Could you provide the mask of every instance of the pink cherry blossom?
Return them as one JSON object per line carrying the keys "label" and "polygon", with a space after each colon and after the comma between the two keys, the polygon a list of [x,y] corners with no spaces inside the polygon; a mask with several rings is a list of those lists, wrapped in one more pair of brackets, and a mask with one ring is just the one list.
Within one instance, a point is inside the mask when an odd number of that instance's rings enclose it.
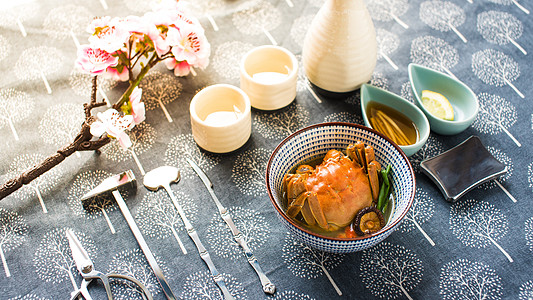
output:
{"label": "pink cherry blossom", "polygon": [[90,127],[90,131],[93,136],[99,137],[105,133],[109,136],[117,139],[120,145],[124,148],[129,148],[132,144],[132,143],[129,137],[124,131],[130,129],[135,125],[133,122],[133,115],[126,115],[122,116],[117,110],[113,109],[109,109],[104,112],[101,112],[97,114],[99,120],[92,123]]}
{"label": "pink cherry blossom", "polygon": [[178,62],[173,58],[168,58],[164,60],[165,64],[169,70],[174,70],[174,75],[177,76],[187,76],[190,72],[191,67],[190,66],[186,61]]}
{"label": "pink cherry blossom", "polygon": [[177,61],[187,61],[188,64],[195,67],[205,68],[209,64],[210,46],[200,27],[185,23],[181,23],[179,29],[175,29],[169,28],[167,35],[168,42],[172,47],[171,51]]}
{"label": "pink cherry blossom", "polygon": [[130,33],[124,25],[124,22],[117,18],[110,19],[109,17],[105,17],[107,18],[96,19],[89,25],[89,29],[94,28],[93,35],[89,37],[89,41],[93,47],[101,49],[107,52],[112,53],[124,47],[124,43],[129,39]]}
{"label": "pink cherry blossom", "polygon": [[84,71],[95,75],[103,73],[108,67],[112,67],[118,65],[118,58],[113,56],[109,53],[103,50],[96,48],[94,48],[89,45],[81,45],[78,50],[76,64],[78,66]]}
{"label": "pink cherry blossom", "polygon": [[121,74],[116,67],[108,67],[105,72],[104,74],[103,72],[104,77],[110,79],[124,82],[129,80],[129,76],[128,69],[125,67],[123,68]]}
{"label": "pink cherry blossom", "polygon": [[142,93],[142,89],[137,87],[135,87],[130,96],[129,99],[132,109],[133,123],[138,124],[144,121],[145,119],[145,106],[144,102],[141,102]]}

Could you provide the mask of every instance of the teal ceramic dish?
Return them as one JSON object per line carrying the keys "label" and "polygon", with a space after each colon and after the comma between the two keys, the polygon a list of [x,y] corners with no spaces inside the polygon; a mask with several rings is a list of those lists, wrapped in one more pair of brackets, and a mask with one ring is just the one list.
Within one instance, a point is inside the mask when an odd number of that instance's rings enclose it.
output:
{"label": "teal ceramic dish", "polygon": [[414,122],[419,131],[419,136],[418,140],[415,144],[404,146],[399,146],[407,156],[411,156],[421,149],[428,139],[430,131],[430,125],[424,113],[420,109],[410,102],[395,94],[368,84],[363,84],[361,87],[361,109],[364,122],[366,126],[372,128],[366,113],[366,107],[371,100],[393,108],[404,114],[408,118]]}
{"label": "teal ceramic dish", "polygon": [[[475,119],[479,109],[479,105],[477,97],[471,89],[463,83],[445,74],[423,66],[411,63],[408,67],[410,82],[416,104],[424,113],[429,121],[432,130],[438,134],[447,135],[452,135],[460,133],[470,126]],[[445,96],[451,104],[454,110],[454,121],[449,121],[434,117],[431,113],[424,108],[422,104],[421,97],[423,90],[428,90],[439,93]]]}

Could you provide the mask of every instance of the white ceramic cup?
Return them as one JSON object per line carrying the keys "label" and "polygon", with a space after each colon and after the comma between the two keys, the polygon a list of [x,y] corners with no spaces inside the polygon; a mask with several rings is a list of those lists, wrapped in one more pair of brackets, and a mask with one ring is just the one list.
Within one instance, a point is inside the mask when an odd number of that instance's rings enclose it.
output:
{"label": "white ceramic cup", "polygon": [[202,148],[208,151],[216,153],[225,153],[230,152],[239,148],[249,139],[251,132],[251,109],[249,96],[237,87],[227,84],[214,84],[203,89],[194,96],[190,104],[190,113],[192,132],[195,142]]}
{"label": "white ceramic cup", "polygon": [[298,68],[298,62],[295,56],[289,51],[284,48],[277,46],[266,45],[254,48],[245,54],[240,63],[240,86],[243,91],[248,94],[252,107],[263,110],[275,110],[286,106],[292,102],[296,96],[296,92]]}

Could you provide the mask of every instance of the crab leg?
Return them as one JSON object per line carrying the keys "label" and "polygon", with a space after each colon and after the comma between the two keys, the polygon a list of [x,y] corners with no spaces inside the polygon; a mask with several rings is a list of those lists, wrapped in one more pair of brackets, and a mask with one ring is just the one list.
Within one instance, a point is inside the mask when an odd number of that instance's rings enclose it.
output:
{"label": "crab leg", "polygon": [[380,167],[379,163],[373,161],[368,164],[368,177],[372,194],[372,198],[374,202],[378,202],[377,201],[379,194],[379,179],[378,174]]}
{"label": "crab leg", "polygon": [[314,193],[309,192],[309,194],[307,198],[310,209],[314,217],[318,224],[321,228],[328,229],[328,225],[327,220],[323,212],[319,202],[316,194]]}
{"label": "crab leg", "polygon": [[287,215],[292,218],[296,217],[296,216],[302,209],[306,199],[313,193],[310,192],[307,192],[300,194],[289,206],[287,210]]}
{"label": "crab leg", "polygon": [[316,224],[316,221],[314,216],[310,208],[309,203],[310,202],[306,201],[303,206],[301,212],[304,219],[308,225],[312,225]]}

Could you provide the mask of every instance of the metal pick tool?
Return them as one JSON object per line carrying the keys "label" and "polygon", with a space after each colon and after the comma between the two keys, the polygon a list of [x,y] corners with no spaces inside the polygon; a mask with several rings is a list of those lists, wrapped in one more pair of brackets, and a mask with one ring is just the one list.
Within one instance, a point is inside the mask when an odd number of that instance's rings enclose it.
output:
{"label": "metal pick tool", "polygon": [[234,238],[244,251],[248,261],[258,275],[265,293],[270,294],[274,294],[276,289],[275,287],[261,269],[259,263],[248,246],[243,236],[243,235],[235,225],[229,212],[220,202],[214,192],[212,183],[204,172],[199,167],[195,162],[187,158],[187,161],[198,175],[208,190],[217,207],[222,218],[230,228]]}
{"label": "metal pick tool", "polygon": [[176,298],[171,289],[163,273],[154,256],[150,250],[146,242],[132,216],[127,206],[118,189],[118,188],[127,184],[134,188],[136,181],[132,170],[128,170],[124,172],[110,177],[104,180],[101,184],[97,186],[82,197],[81,200],[84,201],[104,193],[111,191],[119,207],[131,230],[146,258],[149,264],[157,278],[162,288],[164,293],[169,300],[175,300]]}
{"label": "metal pick tool", "polygon": [[219,273],[211,259],[210,255],[200,240],[198,235],[191,223],[190,223],[177,199],[170,188],[170,183],[177,182],[180,180],[180,173],[177,168],[169,166],[162,166],[146,173],[144,177],[144,186],[150,190],[155,191],[162,187],[164,188],[170,197],[173,204],[177,210],[184,224],[188,234],[195,244],[200,255],[207,265],[216,283],[222,292],[226,300],[233,300],[234,298],[226,287],[223,276]]}

